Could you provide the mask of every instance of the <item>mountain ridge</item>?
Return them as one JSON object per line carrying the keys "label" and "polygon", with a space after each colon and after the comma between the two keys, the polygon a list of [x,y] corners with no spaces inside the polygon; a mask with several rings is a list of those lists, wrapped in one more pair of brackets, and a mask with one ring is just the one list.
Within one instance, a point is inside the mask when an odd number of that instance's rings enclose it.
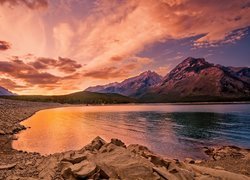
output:
{"label": "mountain ridge", "polygon": [[[188,57],[180,63],[167,74],[156,81],[152,84],[147,84],[147,81],[143,81],[143,74],[150,72],[148,78],[153,79],[150,75],[154,73],[153,77],[158,75],[157,73],[150,71],[144,72],[137,76],[125,80],[120,83],[115,84],[111,86],[103,85],[105,86],[97,86],[102,88],[97,92],[104,93],[108,93],[113,92],[131,97],[136,98],[143,102],[164,102],[187,101],[210,101],[217,100],[224,101],[222,100],[247,99],[250,97],[250,68],[246,67],[228,67],[217,64],[217,65],[208,62],[203,58],[198,58]],[[135,88],[130,84],[143,84],[143,88]],[[129,89],[133,89],[133,93],[127,93]],[[88,88],[86,90],[93,90],[95,89]],[[119,87],[123,84],[123,89]]]}
{"label": "mountain ridge", "polygon": [[123,81],[119,83],[111,83],[106,85],[100,86],[101,85],[88,88],[84,90],[86,91],[103,93],[116,93],[127,96],[132,97],[138,97],[145,91],[150,87],[151,87],[161,82],[161,81],[163,77],[159,75],[155,72],[148,70],[150,71],[147,71],[143,72],[137,76],[130,78],[126,79]]}
{"label": "mountain ridge", "polygon": [[0,96],[9,96],[16,95],[7,89],[1,86],[0,87]]}

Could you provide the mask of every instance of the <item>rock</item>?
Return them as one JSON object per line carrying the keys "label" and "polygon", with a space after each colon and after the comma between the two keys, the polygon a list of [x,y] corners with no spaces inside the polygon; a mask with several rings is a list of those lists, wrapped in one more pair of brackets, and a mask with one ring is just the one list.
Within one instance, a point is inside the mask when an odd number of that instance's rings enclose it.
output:
{"label": "rock", "polygon": [[90,144],[84,147],[84,149],[92,151],[97,150],[99,150],[102,146],[106,144],[107,142],[100,137],[98,135]]}
{"label": "rock", "polygon": [[[71,172],[74,177],[79,178],[87,178],[93,175],[94,175],[95,171],[96,173],[98,169],[96,165],[92,162],[85,160],[87,161],[83,161],[79,163],[73,165],[66,169],[66,171]],[[65,175],[65,172],[64,173]]]}
{"label": "rock", "polygon": [[116,145],[119,146],[127,148],[126,147],[126,146],[121,140],[117,139],[113,139],[115,138],[111,139],[111,143]]}
{"label": "rock", "polygon": [[191,164],[194,164],[195,162],[193,159],[189,158],[185,158],[184,162]]}
{"label": "rock", "polygon": [[71,154],[66,154],[66,157],[63,158],[62,161],[67,161],[73,164],[79,163],[84,160],[88,158],[87,157],[86,153],[81,153],[83,154],[79,153],[75,153],[75,152]]}
{"label": "rock", "polygon": [[12,175],[10,176],[9,176],[5,179],[8,180],[39,180],[37,178],[29,177],[23,177]]}
{"label": "rock", "polygon": [[53,179],[56,173],[56,171],[58,164],[58,159],[56,157],[50,156],[52,157],[48,157],[42,161],[40,165],[38,166],[38,170],[40,171],[38,176],[39,176],[40,179],[44,179],[48,180]]}
{"label": "rock", "polygon": [[0,135],[5,135],[6,133],[2,130],[0,130]]}
{"label": "rock", "polygon": [[154,165],[159,166],[164,166],[162,167],[168,168],[170,163],[171,162],[169,162],[158,156],[154,155],[149,155],[149,159]]}
{"label": "rock", "polygon": [[111,152],[117,148],[119,146],[117,146],[112,143],[108,143],[104,145],[103,145],[99,151],[102,153],[109,152]]}
{"label": "rock", "polygon": [[31,161],[27,161],[25,164],[27,166],[35,164]]}
{"label": "rock", "polygon": [[165,179],[177,180],[177,179],[174,175],[170,173],[165,169],[161,167],[153,167],[153,170],[158,174]]}
{"label": "rock", "polygon": [[18,137],[15,135],[13,135],[12,138],[12,140],[18,140]]}
{"label": "rock", "polygon": [[16,166],[16,163],[11,163],[13,164],[0,165],[0,170],[12,169],[13,168]]}
{"label": "rock", "polygon": [[220,166],[216,166],[214,167],[215,169],[224,170],[224,168]]}
{"label": "rock", "polygon": [[195,160],[195,164],[200,164],[204,161],[201,160]]}
{"label": "rock", "polygon": [[118,179],[160,179],[159,175],[155,174],[152,168],[154,165],[147,159],[143,157],[137,155],[127,149],[123,147],[117,146],[111,143],[108,143],[101,148],[99,152],[103,151],[104,149],[108,150],[106,152],[98,153],[94,154],[91,158],[90,160],[92,161],[111,178]]}

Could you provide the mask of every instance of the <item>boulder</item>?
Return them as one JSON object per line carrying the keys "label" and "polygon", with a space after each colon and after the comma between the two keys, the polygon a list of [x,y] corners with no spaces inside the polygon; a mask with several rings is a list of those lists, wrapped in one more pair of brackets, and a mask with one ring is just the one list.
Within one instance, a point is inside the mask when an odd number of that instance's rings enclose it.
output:
{"label": "boulder", "polygon": [[100,137],[98,135],[92,142],[84,147],[85,150],[96,151],[94,150],[99,150],[102,146],[106,144],[107,142]]}
{"label": "boulder", "polygon": [[122,141],[118,139],[112,138],[111,141],[111,143],[116,145],[117,146],[125,147],[126,149],[126,146]]}

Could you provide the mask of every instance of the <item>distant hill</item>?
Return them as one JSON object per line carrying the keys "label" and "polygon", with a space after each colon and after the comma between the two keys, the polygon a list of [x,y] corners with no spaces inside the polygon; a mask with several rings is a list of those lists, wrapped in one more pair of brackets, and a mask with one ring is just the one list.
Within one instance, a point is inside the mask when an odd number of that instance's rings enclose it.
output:
{"label": "distant hill", "polygon": [[10,91],[9,90],[5,88],[0,86],[0,96],[7,96],[16,95]]}
{"label": "distant hill", "polygon": [[56,102],[60,103],[77,104],[112,104],[127,103],[131,103],[136,102],[136,100],[122,95],[116,94],[110,94],[112,93],[107,94],[90,92],[85,91],[81,91],[81,92],[72,93],[72,94],[63,95],[51,96],[31,95],[8,96],[0,96],[0,98],[4,98],[16,100],[34,101],[43,102]]}
{"label": "distant hill", "polygon": [[[103,86],[103,89],[99,86],[98,92],[114,92],[137,98],[141,102],[184,102],[217,101],[235,101],[250,100],[250,68],[246,67],[227,67],[220,65],[215,65],[208,62],[201,58],[195,58],[189,57],[179,64],[163,78],[154,72],[148,71],[137,76],[111,86]],[[88,88],[87,90],[95,91],[94,89]]]}
{"label": "distant hill", "polygon": [[130,78],[125,80],[120,83],[113,83],[101,86],[96,86],[87,88],[85,91],[97,92],[104,93],[116,93],[127,96],[131,97],[135,97],[137,98],[144,94],[148,89],[153,87],[161,82],[162,82],[163,77],[162,77],[156,73],[151,71],[146,71],[137,76]]}

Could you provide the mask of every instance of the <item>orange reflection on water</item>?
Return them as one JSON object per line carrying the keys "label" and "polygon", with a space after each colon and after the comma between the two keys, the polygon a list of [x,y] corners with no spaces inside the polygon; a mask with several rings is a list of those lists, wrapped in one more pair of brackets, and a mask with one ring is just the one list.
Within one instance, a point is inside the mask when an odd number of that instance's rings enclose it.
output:
{"label": "orange reflection on water", "polygon": [[[153,135],[147,132],[149,124],[144,119],[136,124],[133,118],[128,119],[126,113],[128,111],[138,111],[139,108],[131,106],[90,106],[88,107],[76,107],[60,108],[44,110],[38,112],[33,116],[24,121],[22,124],[31,128],[21,132],[18,136],[18,140],[13,142],[13,147],[16,149],[20,149],[32,152],[38,152],[42,154],[48,154],[70,150],[74,150],[82,148],[85,145],[91,142],[96,136],[100,136],[108,141],[112,138],[117,138],[121,139],[128,144],[138,143],[146,145],[150,148],[151,144],[147,140],[147,136]],[[147,111],[149,107],[140,107],[140,112],[141,111]],[[172,134],[169,138],[175,139]],[[168,130],[171,130],[170,125]],[[125,114],[121,113],[125,111]]]}

